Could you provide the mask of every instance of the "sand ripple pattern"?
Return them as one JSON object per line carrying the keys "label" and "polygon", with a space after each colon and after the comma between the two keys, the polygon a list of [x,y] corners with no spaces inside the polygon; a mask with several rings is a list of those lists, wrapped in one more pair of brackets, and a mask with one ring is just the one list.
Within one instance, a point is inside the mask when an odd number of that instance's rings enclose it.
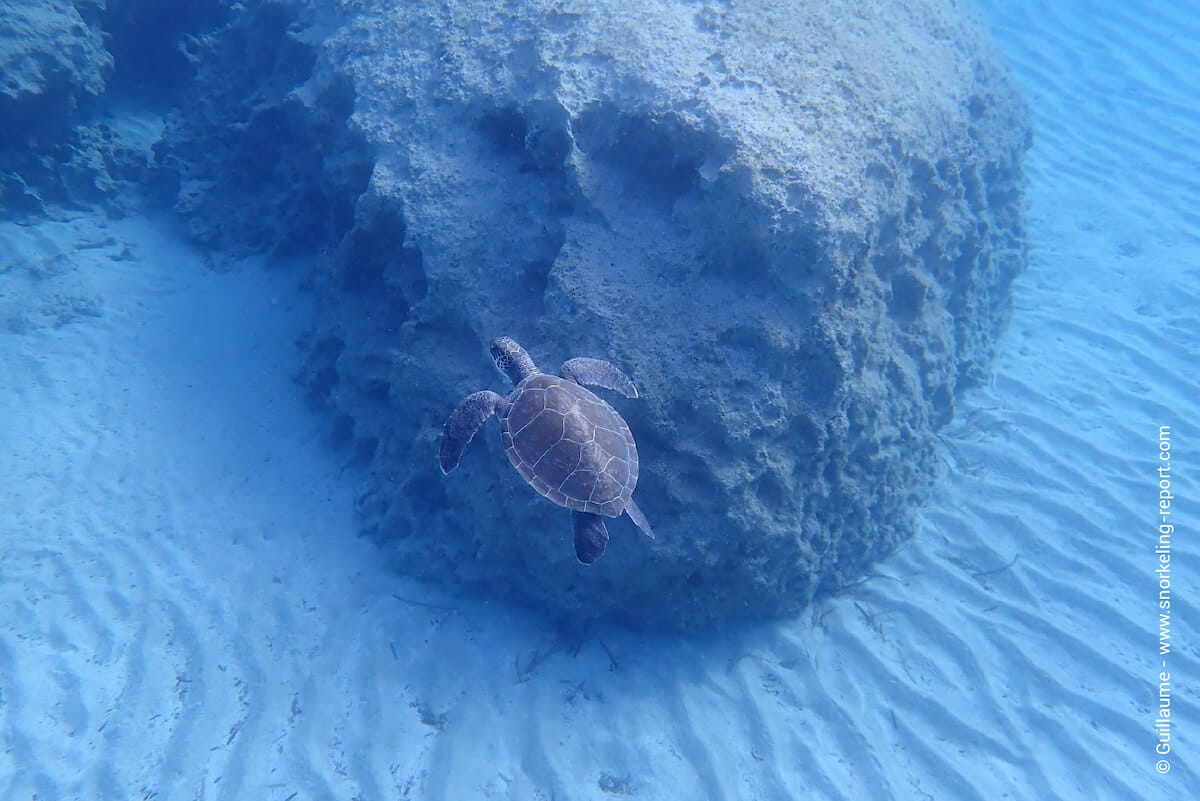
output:
{"label": "sand ripple pattern", "polygon": [[[336,487],[338,464],[330,463],[289,379],[290,338],[300,330],[266,280],[212,273],[196,255],[143,222],[81,218],[68,224],[46,224],[36,237],[16,225],[0,228],[10,278],[42,274],[68,250],[102,312],[84,320],[11,329],[0,335],[0,449],[0,572],[0,797],[53,799],[202,798],[272,797],[288,783],[270,776],[294,776],[282,754],[300,713],[299,693],[326,636],[328,619],[310,626],[316,597],[305,597],[314,584],[332,579],[316,569],[330,555],[356,548],[326,537],[333,515],[340,533],[349,530],[349,497]],[[296,499],[297,470],[303,475],[303,497]]]}

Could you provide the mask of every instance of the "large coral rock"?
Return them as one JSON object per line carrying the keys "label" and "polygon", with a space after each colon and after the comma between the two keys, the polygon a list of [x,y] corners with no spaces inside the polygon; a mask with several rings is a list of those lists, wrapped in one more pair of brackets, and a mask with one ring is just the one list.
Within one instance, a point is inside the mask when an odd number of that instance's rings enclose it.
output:
{"label": "large coral rock", "polygon": [[[912,508],[933,486],[936,430],[952,415],[956,393],[985,374],[1023,256],[1019,164],[1030,137],[1024,106],[976,17],[950,0],[902,0],[882,8],[847,0],[737,4],[694,2],[431,2],[275,0],[236,4],[210,0],[170,23],[163,43],[211,26],[144,96],[166,98],[195,70],[192,98],[170,115],[157,154],[175,199],[197,238],[288,252],[333,246],[328,272],[313,284],[326,300],[310,349],[310,386],[330,403],[372,467],[361,513],[407,570],[435,581],[475,585],[576,618],[615,615],[649,625],[697,626],[728,617],[795,611],[819,591],[844,586],[912,530]],[[521,340],[547,371],[574,354],[610,358],[635,379],[641,400],[614,399],[639,440],[643,472],[636,496],[660,536],[648,543],[625,520],[613,521],[609,554],[589,569],[575,564],[567,513],[538,498],[506,464],[492,424],[449,478],[436,471],[436,438],[445,415],[468,391],[499,384],[486,359],[486,340],[502,332]],[[40,207],[47,186],[67,199],[111,195],[124,177],[145,171],[143,142],[84,113],[114,69],[102,27],[129,69],[120,85],[134,91],[142,0],[20,0],[0,7],[0,205]]]}
{"label": "large coral rock", "polygon": [[[1009,305],[1009,283],[1024,263],[1019,164],[1030,139],[1026,108],[977,17],[951,0],[909,0],[877,7],[847,0],[742,4],[602,1],[575,4],[359,0],[343,4],[348,19],[325,57],[354,81],[355,122],[376,153],[373,177],[335,262],[339,302],[313,346],[312,378],[373,456],[374,483],[362,500],[364,519],[395,551],[404,569],[432,580],[470,583],[577,618],[618,617],[653,626],[692,627],[732,617],[795,611],[819,592],[845,586],[912,531],[912,510],[933,484],[936,430],[952,415],[956,392],[984,375]],[[634,378],[643,398],[613,400],[638,438],[643,468],[636,494],[659,539],[642,540],[627,519],[610,522],[610,552],[591,568],[574,563],[569,514],[537,497],[506,463],[493,425],[482,432],[455,473],[443,478],[436,468],[436,439],[444,416],[470,390],[502,386],[486,360],[486,340],[499,333],[515,336],[547,372],[572,355],[608,357]]]}

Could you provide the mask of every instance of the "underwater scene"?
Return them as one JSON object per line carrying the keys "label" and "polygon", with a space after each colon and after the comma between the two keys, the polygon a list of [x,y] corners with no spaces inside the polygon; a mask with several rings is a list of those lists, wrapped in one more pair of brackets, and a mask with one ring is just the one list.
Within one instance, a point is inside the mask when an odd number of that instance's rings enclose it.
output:
{"label": "underwater scene", "polygon": [[784,0],[5,0],[0,6],[0,801],[647,801],[1200,799],[1200,447],[1200,6],[1194,3]]}

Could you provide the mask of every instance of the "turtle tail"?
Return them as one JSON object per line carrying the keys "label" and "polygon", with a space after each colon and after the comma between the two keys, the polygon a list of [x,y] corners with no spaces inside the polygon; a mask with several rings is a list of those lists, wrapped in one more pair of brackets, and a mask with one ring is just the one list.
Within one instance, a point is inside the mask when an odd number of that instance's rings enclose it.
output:
{"label": "turtle tail", "polygon": [[633,499],[631,497],[625,505],[625,511],[641,531],[649,538],[654,539],[655,535],[650,525]]}

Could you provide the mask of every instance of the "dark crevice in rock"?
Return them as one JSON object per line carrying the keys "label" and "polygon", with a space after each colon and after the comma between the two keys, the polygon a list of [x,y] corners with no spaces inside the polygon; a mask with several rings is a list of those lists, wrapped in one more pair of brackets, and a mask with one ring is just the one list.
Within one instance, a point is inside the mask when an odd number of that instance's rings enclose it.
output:
{"label": "dark crevice in rock", "polygon": [[606,104],[598,104],[581,114],[572,124],[578,146],[585,151],[619,183],[627,200],[632,203],[645,203],[667,213],[675,201],[697,190],[702,182],[698,170],[714,150],[697,131],[668,115],[653,117],[647,114],[627,114]]}
{"label": "dark crevice in rock", "polygon": [[304,36],[305,25],[298,8],[280,1],[239,7],[228,23],[210,34],[190,40],[187,53],[196,75],[182,101],[167,117],[165,134],[155,151],[164,175],[162,190],[187,222],[191,236],[228,252],[263,251],[278,255],[314,252],[334,246],[353,225],[354,204],[366,187],[373,161],[364,140],[347,124],[355,102],[350,81],[321,67],[317,50]]}
{"label": "dark crevice in rock", "polygon": [[185,48],[190,37],[204,34],[220,27],[228,21],[230,11],[227,0],[190,0],[178,3],[164,3],[159,0],[109,0],[99,20],[107,36],[107,47],[113,57],[114,67],[107,91],[124,101],[164,108],[178,101],[195,74],[194,66]]}

